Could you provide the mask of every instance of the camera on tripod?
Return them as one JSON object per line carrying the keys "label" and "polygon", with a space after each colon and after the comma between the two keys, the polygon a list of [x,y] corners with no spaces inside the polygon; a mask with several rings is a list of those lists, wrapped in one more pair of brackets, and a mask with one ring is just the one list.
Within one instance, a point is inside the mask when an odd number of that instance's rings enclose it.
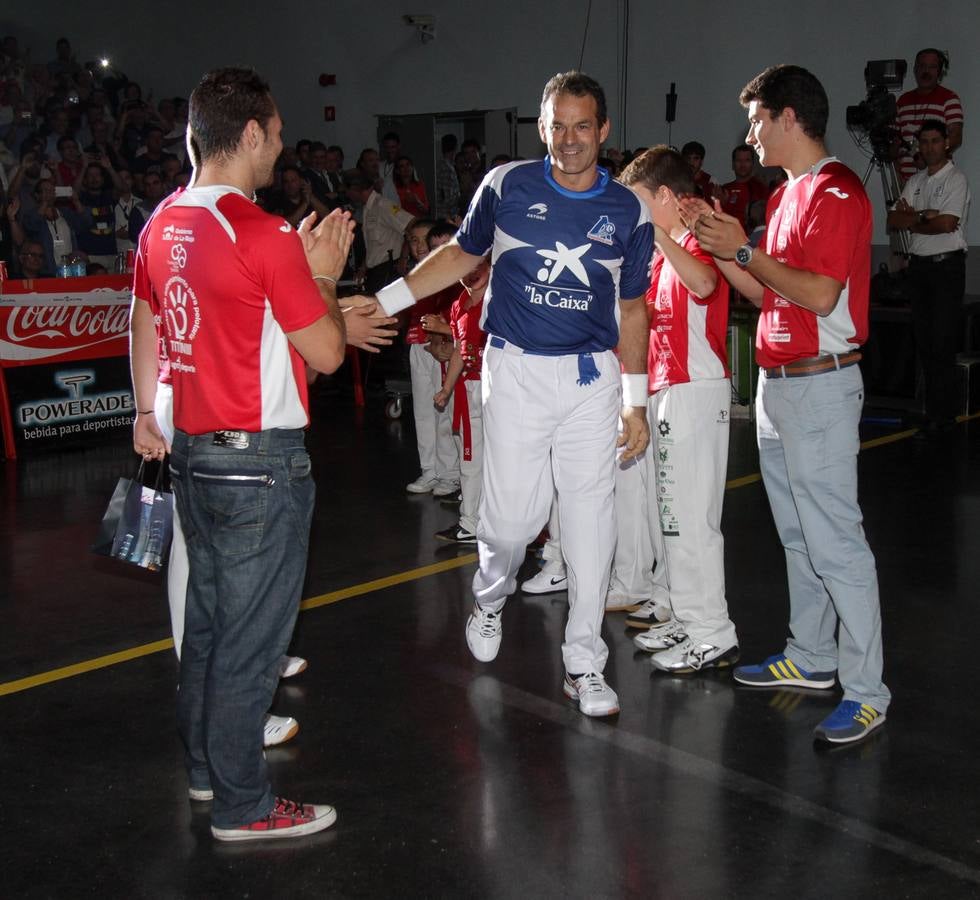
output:
{"label": "camera on tripod", "polygon": [[846,125],[857,141],[867,140],[876,159],[885,160],[891,157],[893,147],[901,134],[896,124],[897,114],[897,104],[894,92],[902,87],[907,69],[906,61],[898,59],[869,61],[866,65],[864,75],[867,92],[866,99],[857,104],[846,108]]}

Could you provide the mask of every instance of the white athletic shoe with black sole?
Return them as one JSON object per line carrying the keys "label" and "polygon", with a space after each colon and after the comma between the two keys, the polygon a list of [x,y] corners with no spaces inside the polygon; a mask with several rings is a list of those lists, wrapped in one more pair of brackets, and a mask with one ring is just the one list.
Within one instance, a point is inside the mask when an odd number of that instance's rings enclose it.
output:
{"label": "white athletic shoe with black sole", "polygon": [[681,623],[674,618],[669,621],[652,627],[634,637],[634,643],[638,648],[647,652],[654,653],[672,648],[687,639],[687,635]]}
{"label": "white athletic shoe with black sole", "polygon": [[669,621],[673,618],[671,610],[666,606],[652,599],[645,602],[627,616],[625,623],[628,628],[646,629]]}
{"label": "white athletic shoe with black sole", "polygon": [[466,625],[466,641],[469,648],[474,657],[481,662],[490,662],[497,656],[502,640],[502,629],[501,614],[485,610],[475,603]]}
{"label": "white athletic shoe with black sole", "polygon": [[651,659],[652,666],[658,670],[674,674],[690,674],[711,668],[727,668],[739,660],[739,649],[737,645],[723,648],[686,637],[684,641],[671,648],[654,654]]}

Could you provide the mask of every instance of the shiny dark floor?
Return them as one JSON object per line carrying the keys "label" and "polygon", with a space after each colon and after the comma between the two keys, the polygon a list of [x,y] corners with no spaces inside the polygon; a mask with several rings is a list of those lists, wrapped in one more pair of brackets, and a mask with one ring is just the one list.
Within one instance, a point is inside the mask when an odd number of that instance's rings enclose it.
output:
{"label": "shiny dark floor", "polygon": [[[620,693],[623,711],[616,720],[586,720],[561,695],[560,641],[566,598],[514,596],[506,609],[503,651],[490,666],[472,660],[462,637],[472,562],[314,608],[300,616],[293,650],[310,659],[309,671],[281,686],[274,709],[301,721],[298,738],[268,754],[277,788],[287,796],[336,804],[339,824],[318,836],[281,843],[221,846],[209,836],[207,806],[189,805],[174,718],[175,661],[170,649],[2,696],[4,684],[169,637],[161,580],[90,555],[87,548],[116,479],[133,465],[126,443],[3,464],[0,552],[0,758],[2,842],[0,897],[222,897],[980,897],[980,842],[976,797],[980,709],[972,699],[980,618],[980,421],[961,423],[947,440],[926,443],[906,435],[864,450],[860,464],[866,529],[878,560],[885,628],[886,678],[895,696],[886,726],[865,744],[833,752],[815,750],[810,732],[839,696],[737,690],[726,673],[681,679],[652,674],[646,655],[635,654],[621,614],[606,616],[610,680]],[[312,446],[320,493],[305,596],[313,597],[468,554],[430,539],[454,514],[427,496],[406,496],[402,486],[417,473],[410,414],[387,423],[376,392],[363,412],[330,386],[318,390]],[[786,623],[785,575],[762,486],[751,480],[726,494],[728,598],[747,661],[781,649]],[[751,424],[735,421],[729,478],[752,475],[757,469]]]}

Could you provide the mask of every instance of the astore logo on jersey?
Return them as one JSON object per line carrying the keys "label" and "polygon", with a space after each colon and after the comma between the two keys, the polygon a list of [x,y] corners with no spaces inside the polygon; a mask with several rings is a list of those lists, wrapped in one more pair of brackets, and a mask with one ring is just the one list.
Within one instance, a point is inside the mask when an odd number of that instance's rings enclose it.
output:
{"label": "astore logo on jersey", "polygon": [[542,221],[546,221],[546,215],[548,211],[548,206],[544,203],[536,203],[528,207],[527,218],[536,219]]}

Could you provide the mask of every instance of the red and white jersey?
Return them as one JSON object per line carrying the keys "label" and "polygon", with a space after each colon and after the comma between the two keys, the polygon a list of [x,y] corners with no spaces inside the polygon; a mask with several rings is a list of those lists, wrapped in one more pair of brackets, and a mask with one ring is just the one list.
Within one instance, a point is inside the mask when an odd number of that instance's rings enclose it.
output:
{"label": "red and white jersey", "polygon": [[902,94],[897,101],[897,122],[903,142],[912,149],[912,153],[903,153],[899,160],[899,173],[902,179],[906,180],[918,170],[913,159],[917,144],[917,134],[924,121],[928,119],[943,121],[947,126],[963,123],[964,119],[961,101],[957,94],[941,85],[937,85],[925,95],[913,90]]}
{"label": "red and white jersey", "polygon": [[465,305],[471,296],[464,290],[452,305],[450,315],[450,323],[454,341],[462,356],[463,368],[461,376],[462,380],[480,380],[484,348],[486,343],[486,334],[480,327],[483,305],[483,300],[467,309]]}
{"label": "red and white jersey", "polygon": [[190,434],[200,434],[218,430],[260,431],[275,428],[301,428],[309,422],[304,360],[290,344],[285,334],[310,326],[327,312],[295,230],[282,218],[266,214],[234,187],[212,186],[184,190],[163,204],[141,232],[134,286],[135,296],[148,302],[160,329],[174,391],[174,426]]}
{"label": "red and white jersey", "polygon": [[447,314],[459,291],[457,285],[452,285],[441,291],[428,297],[420,299],[415,305],[409,308],[408,322],[405,340],[406,344],[426,344],[430,341],[430,337],[423,328],[421,322],[422,317],[431,314],[438,315]]}
{"label": "red and white jersey", "polygon": [[856,349],[867,339],[872,222],[872,208],[859,177],[834,158],[823,159],[802,176],[779,185],[770,198],[767,210],[767,226],[763,244],[768,255],[792,267],[828,276],[844,285],[832,314],[822,317],[785,299],[765,286],[756,339],[756,358],[760,367],[772,367],[824,354],[842,354]]}
{"label": "red and white jersey", "polygon": [[722,194],[721,199],[723,211],[736,218],[745,226],[747,222],[749,208],[752,203],[765,201],[769,193],[769,188],[760,180],[753,176],[743,181],[735,180],[722,186]]}
{"label": "red and white jersey", "polygon": [[649,390],[652,394],[670,385],[702,380],[726,378],[730,376],[727,359],[728,284],[719,271],[713,257],[701,248],[692,233],[686,231],[678,243],[689,254],[715,271],[717,279],[715,290],[705,299],[698,298],[683,285],[675,269],[660,252],[655,253],[650,284],[646,297],[650,314],[650,337],[648,357]]}

